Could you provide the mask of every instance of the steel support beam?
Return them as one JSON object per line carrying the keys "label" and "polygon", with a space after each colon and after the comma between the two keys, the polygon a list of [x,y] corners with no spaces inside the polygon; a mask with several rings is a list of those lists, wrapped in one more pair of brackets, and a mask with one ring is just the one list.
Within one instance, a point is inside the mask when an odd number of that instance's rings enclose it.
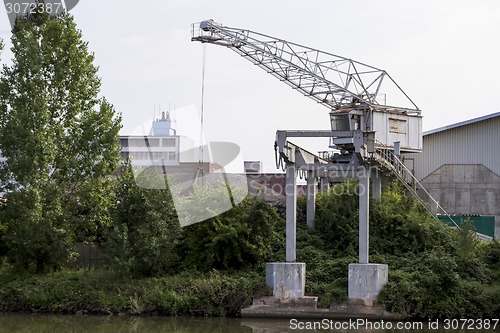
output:
{"label": "steel support beam", "polygon": [[373,168],[371,169],[372,189],[372,196],[377,199],[381,200],[381,182],[382,176],[381,171],[377,168]]}
{"label": "steel support beam", "polygon": [[314,171],[309,170],[307,176],[307,213],[306,211],[307,216],[306,219],[308,228],[312,230],[315,228],[314,222],[315,216],[315,211],[316,189],[316,180]]}
{"label": "steel support beam", "polygon": [[276,135],[280,135],[280,133],[284,133],[285,137],[342,137],[353,137],[355,132],[359,132],[362,136],[362,131],[340,131],[318,130],[278,130]]}
{"label": "steel support beam", "polygon": [[329,178],[325,176],[320,178],[320,192],[323,193],[328,192],[329,188]]}

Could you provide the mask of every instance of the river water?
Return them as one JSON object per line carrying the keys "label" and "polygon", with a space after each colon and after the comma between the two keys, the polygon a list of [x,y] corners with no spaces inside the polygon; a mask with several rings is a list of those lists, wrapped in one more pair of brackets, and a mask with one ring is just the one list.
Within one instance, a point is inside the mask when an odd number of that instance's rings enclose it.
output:
{"label": "river water", "polygon": [[[491,324],[489,329],[477,329],[479,324],[483,325],[487,322],[477,322],[471,326],[472,322],[458,321],[445,323],[441,321],[439,329],[429,329],[430,322],[418,323],[405,323],[408,329],[397,329],[398,322],[357,322],[360,326],[353,327],[357,323],[347,320],[343,321],[315,320],[307,321],[259,319],[259,320],[224,318],[161,317],[124,317],[41,315],[17,314],[0,314],[0,332],[47,333],[84,333],[88,332],[97,333],[111,332],[116,333],[154,333],[158,332],[173,333],[276,333],[299,332],[418,332],[448,332],[452,333],[461,332],[500,332],[499,322],[494,329]],[[453,324],[459,329],[451,329]],[[444,328],[448,323],[449,329]]]}

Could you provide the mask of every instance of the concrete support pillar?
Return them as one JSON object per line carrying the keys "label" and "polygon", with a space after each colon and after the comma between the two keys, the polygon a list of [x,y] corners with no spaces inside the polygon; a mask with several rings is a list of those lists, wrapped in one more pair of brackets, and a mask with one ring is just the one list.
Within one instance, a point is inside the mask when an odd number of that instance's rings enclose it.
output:
{"label": "concrete support pillar", "polygon": [[370,177],[369,170],[364,167],[360,167],[358,170],[359,178],[359,264],[367,264],[369,261],[369,187]]}
{"label": "concrete support pillar", "polygon": [[[358,168],[359,186],[359,263],[349,265],[348,272],[348,302],[351,304],[358,304],[371,306],[375,302],[380,291],[387,282],[388,278],[388,266],[383,264],[369,264],[369,198],[370,170],[364,167]],[[381,177],[374,177],[374,185],[378,182],[376,178]]]}
{"label": "concrete support pillar", "polygon": [[306,263],[287,263],[279,262],[277,263],[266,263],[266,286],[273,288],[273,296],[279,298],[302,298],[305,294],[305,287]]}
{"label": "concrete support pillar", "polygon": [[382,176],[380,170],[377,168],[373,168],[371,169],[372,189],[372,196],[377,199],[381,200],[381,182]]}
{"label": "concrete support pillar", "polygon": [[304,297],[305,289],[305,263],[297,263],[296,260],[296,168],[294,164],[286,164],[285,190],[286,200],[286,262],[266,263],[266,285],[273,288],[273,296],[282,299],[296,299]]}
{"label": "concrete support pillar", "polygon": [[375,302],[380,291],[387,282],[388,280],[388,266],[384,264],[349,264],[348,269],[348,300],[349,304],[358,305],[366,305],[371,306]]}
{"label": "concrete support pillar", "polygon": [[294,164],[286,164],[286,183],[285,187],[286,201],[286,262],[292,263],[296,261],[296,169]]}
{"label": "concrete support pillar", "polygon": [[315,172],[309,169],[307,177],[307,217],[306,219],[308,228],[312,230],[315,226],[314,225],[315,211],[316,189],[316,183]]}

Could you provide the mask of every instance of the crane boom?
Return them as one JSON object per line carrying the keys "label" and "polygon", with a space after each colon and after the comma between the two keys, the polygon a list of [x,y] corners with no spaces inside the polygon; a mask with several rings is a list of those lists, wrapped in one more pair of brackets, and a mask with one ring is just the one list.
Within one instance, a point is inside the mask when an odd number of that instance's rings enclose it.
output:
{"label": "crane boom", "polygon": [[[416,105],[391,77],[386,71],[354,60],[245,29],[227,27],[210,20],[193,25],[192,32],[192,41],[196,41],[224,46],[229,48],[306,96],[329,108],[332,113],[344,113],[353,110],[358,110],[370,113],[374,111],[396,113],[408,115],[420,115],[420,110]],[[396,101],[400,106],[391,105],[387,103],[387,94]]]}

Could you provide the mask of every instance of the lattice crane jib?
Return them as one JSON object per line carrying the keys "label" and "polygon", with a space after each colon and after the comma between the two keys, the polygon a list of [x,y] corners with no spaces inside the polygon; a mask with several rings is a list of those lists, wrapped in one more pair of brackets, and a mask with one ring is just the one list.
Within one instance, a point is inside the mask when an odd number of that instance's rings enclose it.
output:
{"label": "lattice crane jib", "polygon": [[[286,84],[329,109],[332,123],[332,130],[349,130],[376,131],[376,141],[389,147],[395,141],[402,141],[397,137],[412,131],[412,127],[420,127],[421,137],[421,120],[419,108],[399,86],[386,71],[351,59],[245,29],[227,27],[210,20],[192,25],[192,41],[196,41],[224,46],[229,48]],[[404,137],[401,147],[402,151],[419,151],[422,145],[409,142]],[[419,118],[418,126],[412,125],[408,118]],[[389,118],[394,119],[393,123],[389,125]]]}

